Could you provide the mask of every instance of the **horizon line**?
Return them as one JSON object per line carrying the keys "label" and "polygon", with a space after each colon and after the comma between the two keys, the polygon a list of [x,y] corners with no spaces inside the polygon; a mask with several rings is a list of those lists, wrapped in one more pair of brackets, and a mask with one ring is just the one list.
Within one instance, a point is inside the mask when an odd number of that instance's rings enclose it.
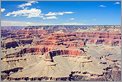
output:
{"label": "horizon line", "polygon": [[[86,25],[88,24],[84,25],[75,25],[74,23],[74,26],[121,26],[122,25],[114,24],[105,24],[107,25],[101,24],[92,24]],[[28,26],[61,26],[59,25],[64,26],[73,26],[73,25],[68,24],[70,25],[66,24],[68,25],[58,24],[50,24],[46,25],[22,25],[27,27]],[[0,26],[3,27],[9,27],[7,26]],[[15,24],[15,26],[16,26],[16,25]]]}

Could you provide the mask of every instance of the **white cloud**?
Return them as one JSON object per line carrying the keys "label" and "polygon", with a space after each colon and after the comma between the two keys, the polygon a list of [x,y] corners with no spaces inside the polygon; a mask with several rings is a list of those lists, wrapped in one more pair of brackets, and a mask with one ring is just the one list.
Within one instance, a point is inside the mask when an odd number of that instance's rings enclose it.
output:
{"label": "white cloud", "polygon": [[33,26],[40,25],[42,24],[40,23],[28,22],[16,21],[1,21],[1,26],[31,26],[35,25]]}
{"label": "white cloud", "polygon": [[1,8],[1,12],[4,12],[5,10],[5,8]]}
{"label": "white cloud", "polygon": [[34,8],[30,9],[25,9],[11,12],[7,13],[6,16],[11,16],[11,15],[16,17],[17,16],[24,16],[28,18],[36,17],[40,17],[41,15],[41,10],[39,9]]}
{"label": "white cloud", "polygon": [[[49,19],[57,19],[57,15],[71,14],[75,12],[50,12],[47,14],[42,14],[42,11],[39,9],[34,8],[28,9],[24,8],[24,9],[19,10],[7,13],[5,16],[15,16],[13,17],[20,16],[24,16],[28,18],[37,17],[44,19],[44,20]],[[73,19],[72,18],[72,20],[73,20]]]}
{"label": "white cloud", "polygon": [[34,8],[28,9],[27,6],[31,6],[33,2],[34,3],[36,2],[34,1],[30,1],[30,2],[23,4],[19,5],[19,7],[23,8],[20,10],[15,11],[7,13],[5,16],[13,16],[14,17],[19,16],[23,16],[29,18],[36,17],[44,19],[42,20],[51,19],[57,19],[57,16],[67,14],[72,14],[75,12],[49,12],[46,14],[42,14],[42,11],[39,9]]}
{"label": "white cloud", "polygon": [[70,18],[70,20],[74,20],[76,18]]}
{"label": "white cloud", "polygon": [[60,15],[69,14],[73,14],[75,12],[50,12],[44,15],[47,16],[53,16]]}
{"label": "white cloud", "polygon": [[[1,26],[33,26],[46,25],[59,25],[59,24],[51,23],[46,23],[34,22],[30,22],[16,21],[6,21],[2,20],[1,22]],[[65,23],[59,23],[63,25],[87,25],[83,23],[73,22],[67,22]]]}
{"label": "white cloud", "polygon": [[30,1],[24,4],[18,5],[19,8],[23,8],[29,6],[30,6],[35,3],[39,3],[35,1]]}
{"label": "white cloud", "polygon": [[57,17],[55,16],[50,16],[48,17],[41,17],[45,20],[46,19],[57,19]]}
{"label": "white cloud", "polygon": [[99,7],[100,7],[104,8],[108,6],[103,5],[99,5]]}
{"label": "white cloud", "polygon": [[47,14],[44,15],[47,16],[51,16],[56,15],[58,14],[54,12],[50,12]]}
{"label": "white cloud", "polygon": [[87,24],[75,22],[68,22],[66,23],[61,24],[64,25],[85,25]]}
{"label": "white cloud", "polygon": [[118,4],[116,5],[120,4],[120,2],[116,2],[113,4]]}
{"label": "white cloud", "polygon": [[73,14],[75,12],[62,12],[65,14]]}

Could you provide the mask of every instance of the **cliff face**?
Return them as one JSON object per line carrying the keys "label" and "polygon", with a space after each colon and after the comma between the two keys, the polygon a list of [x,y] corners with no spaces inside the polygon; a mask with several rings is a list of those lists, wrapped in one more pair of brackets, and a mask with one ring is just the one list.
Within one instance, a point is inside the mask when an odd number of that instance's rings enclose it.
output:
{"label": "cliff face", "polygon": [[[32,42],[34,42],[39,45],[59,45],[61,43],[67,46],[76,46],[76,47],[80,46],[80,47],[84,46],[84,44],[90,43],[90,44],[94,43],[95,44],[101,44],[115,46],[121,46],[121,34],[118,30],[118,32],[114,31],[110,32],[102,31],[104,32],[99,31],[95,32],[91,31],[93,32],[75,32],[69,33],[71,32],[64,33],[66,32],[60,33],[54,33],[48,34],[48,32],[44,30],[36,29],[23,29],[25,30],[20,30],[14,31],[12,35],[7,37],[10,38],[14,35],[13,39],[14,38],[17,39],[19,44],[21,43],[25,45],[26,44],[32,44]],[[10,48],[11,47],[16,47],[18,44],[14,40],[12,41],[7,42],[9,43],[5,43],[3,44],[7,46],[6,47]],[[35,37],[39,37],[37,38],[41,40],[37,42],[33,40],[34,38]],[[4,42],[4,39],[3,40]],[[6,42],[6,39],[5,40]]]}
{"label": "cliff face", "polygon": [[[76,75],[77,76],[70,75],[76,80],[93,80],[97,81],[104,80],[104,81],[109,80],[120,80],[120,75],[121,77],[120,71],[118,67],[109,67],[115,63],[119,66],[118,61],[120,61],[119,55],[121,44],[121,32],[119,31],[115,31],[110,29],[109,31],[101,28],[102,29],[97,28],[92,30],[92,29],[80,32],[80,31],[75,32],[74,30],[70,31],[67,30],[71,28],[66,29],[54,29],[50,30],[45,27],[46,30],[42,29],[31,28],[15,30],[16,31],[6,31],[2,32],[4,37],[2,41],[2,51],[4,55],[2,59],[1,57],[3,69],[9,69],[18,67],[22,67],[25,68],[25,67],[30,65],[30,67],[34,65],[41,60],[43,60],[47,62],[55,63],[55,58],[58,57],[60,58],[56,60],[60,62],[59,63],[55,65],[59,65],[66,66],[73,69],[72,71],[74,71]],[[110,69],[111,70],[104,70],[104,74],[103,72],[103,68],[109,69],[107,67],[111,68]],[[10,72],[12,70],[6,70]],[[101,74],[101,69],[102,71],[103,74]],[[4,32],[8,32],[6,33],[4,35]],[[11,34],[9,35],[7,37],[7,34]],[[83,57],[87,59],[85,59],[81,58]],[[73,29],[77,30],[75,29],[77,28],[72,28]],[[64,59],[62,58],[60,57],[64,57]],[[68,69],[66,68],[66,70],[70,70]],[[90,59],[94,58],[93,59],[93,60]],[[111,50],[108,49],[110,48]],[[91,57],[86,57],[89,56]],[[98,67],[99,69],[96,68]],[[88,77],[87,79],[85,78]]]}

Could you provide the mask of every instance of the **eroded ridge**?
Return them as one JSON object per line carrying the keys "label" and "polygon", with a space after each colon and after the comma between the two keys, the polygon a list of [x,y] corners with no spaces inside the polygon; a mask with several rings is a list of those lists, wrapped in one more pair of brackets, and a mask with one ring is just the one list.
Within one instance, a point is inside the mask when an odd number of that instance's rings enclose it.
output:
{"label": "eroded ridge", "polygon": [[48,26],[26,27],[14,30],[13,30],[11,26],[9,30],[8,31],[8,27],[3,27],[1,33],[2,39],[1,43],[2,51],[2,56],[1,61],[2,63],[1,68],[2,66],[1,76],[2,80],[34,80],[38,80],[42,81],[46,80],[67,81],[92,81],[120,81],[121,77],[121,45],[121,35],[120,26],[69,26],[55,25],[53,26]]}

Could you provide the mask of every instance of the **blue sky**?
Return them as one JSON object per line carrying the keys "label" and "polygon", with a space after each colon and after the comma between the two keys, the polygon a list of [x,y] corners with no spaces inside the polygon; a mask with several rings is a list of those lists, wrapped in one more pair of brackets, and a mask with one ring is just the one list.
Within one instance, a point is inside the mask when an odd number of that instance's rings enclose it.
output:
{"label": "blue sky", "polygon": [[1,7],[2,16],[1,14],[2,21],[2,25],[29,25],[54,24],[65,24],[82,25],[103,25],[120,25],[121,21],[121,3],[118,1],[91,1],[93,2],[87,1],[81,1],[74,2],[76,1],[70,2],[56,2],[44,1],[46,2],[38,1],[39,2],[33,1],[26,2],[24,1],[3,1]]}

